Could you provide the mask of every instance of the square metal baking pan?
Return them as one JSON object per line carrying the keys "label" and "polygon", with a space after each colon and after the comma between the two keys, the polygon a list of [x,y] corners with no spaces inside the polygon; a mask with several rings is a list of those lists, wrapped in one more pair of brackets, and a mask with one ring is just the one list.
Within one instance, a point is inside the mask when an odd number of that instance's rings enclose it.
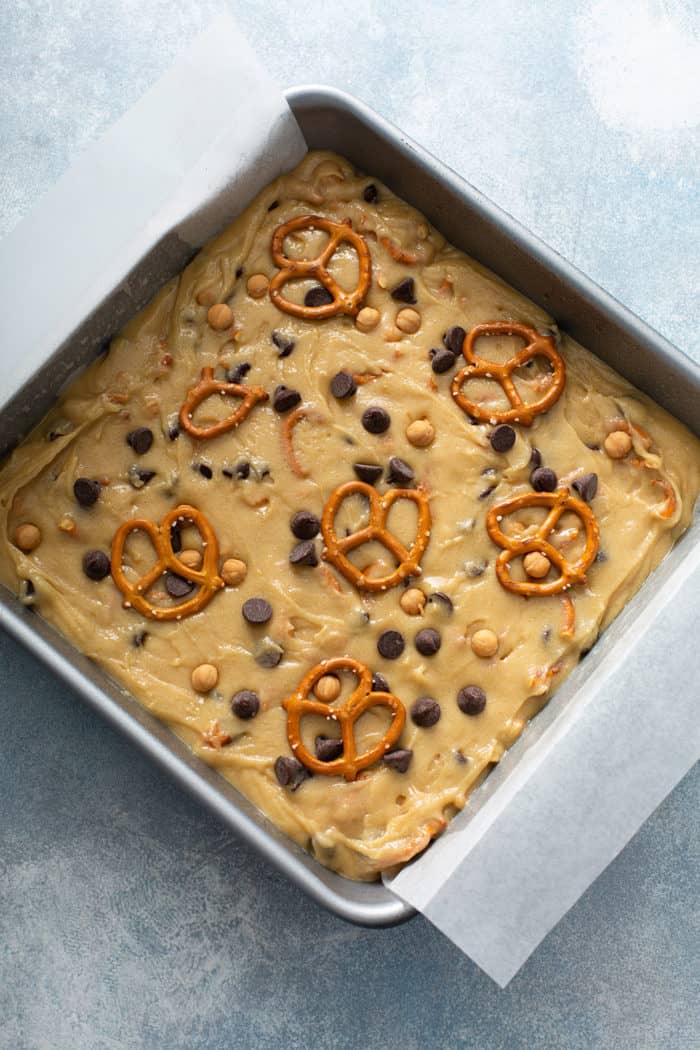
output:
{"label": "square metal baking pan", "polygon": [[[343,154],[360,169],[379,177],[397,194],[418,208],[453,243],[547,310],[564,329],[700,435],[700,369],[693,362],[455,174],[363,104],[344,93],[325,87],[298,87],[287,92],[287,99],[309,147],[329,149]],[[95,664],[81,655],[49,625],[0,587],[0,624],[223,821],[243,837],[313,899],[346,920],[370,926],[388,926],[408,919],[414,911],[379,883],[353,883],[325,869],[274,827],[230,783],[200,760],[172,732],[111,681]],[[56,381],[85,366],[134,312],[134,303],[122,304],[119,286],[71,335],[6,406],[0,416],[0,452],[17,442],[39,421],[56,396]],[[188,261],[187,247],[173,234],[155,246],[128,277],[138,284],[141,306]],[[596,649],[586,661],[587,676],[595,670]],[[527,730],[516,745],[518,750],[527,746]],[[575,673],[566,685],[575,685]]]}

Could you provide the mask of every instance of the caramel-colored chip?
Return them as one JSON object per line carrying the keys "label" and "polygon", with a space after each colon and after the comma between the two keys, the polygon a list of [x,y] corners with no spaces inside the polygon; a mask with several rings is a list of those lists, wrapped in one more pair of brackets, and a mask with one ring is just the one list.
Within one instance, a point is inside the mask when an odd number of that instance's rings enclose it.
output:
{"label": "caramel-colored chip", "polygon": [[29,522],[18,525],[14,532],[13,541],[16,546],[25,553],[29,553],[36,549],[41,542],[42,536],[40,529],[34,524]]}
{"label": "caramel-colored chip", "polygon": [[210,307],[207,314],[207,320],[211,328],[217,331],[222,331],[230,327],[233,321],[233,313],[230,307],[224,303],[219,303]]}
{"label": "caramel-colored chip", "polygon": [[604,447],[608,456],[613,459],[624,459],[632,449],[632,441],[630,435],[626,432],[621,430],[617,430],[609,433],[604,442]]}
{"label": "caramel-colored chip", "polygon": [[194,569],[199,569],[202,563],[202,555],[200,551],[195,549],[184,549],[177,556],[179,561],[189,568]]}
{"label": "caramel-colored chip", "polygon": [[264,274],[258,273],[250,276],[247,282],[247,289],[248,295],[255,299],[262,299],[267,293],[269,285],[269,280]]}
{"label": "caramel-colored chip", "polygon": [[497,653],[499,645],[498,637],[494,631],[486,628],[477,631],[472,635],[471,642],[471,648],[475,655],[481,658],[489,658],[493,656]]}
{"label": "caramel-colored chip", "polygon": [[421,316],[419,312],[411,308],[405,308],[398,311],[395,321],[397,329],[406,334],[413,334],[417,332],[421,324]]}
{"label": "caramel-colored chip", "polygon": [[233,558],[224,560],[221,570],[221,576],[227,586],[238,586],[245,578],[247,574],[247,567],[246,563],[239,559]]}
{"label": "caramel-colored chip", "polygon": [[195,667],[191,674],[191,683],[195,692],[204,694],[209,692],[217,686],[219,675],[217,668],[213,665],[206,662]]}
{"label": "caramel-colored chip", "polygon": [[319,679],[313,689],[314,693],[319,700],[327,703],[331,703],[340,695],[341,689],[340,681],[336,675],[328,674]]}
{"label": "caramel-colored chip", "polygon": [[359,331],[366,333],[376,328],[380,320],[380,314],[377,309],[370,307],[365,307],[360,310],[355,319],[355,325]]}
{"label": "caramel-colored chip", "polygon": [[523,560],[523,566],[527,575],[535,579],[541,579],[545,577],[551,568],[551,564],[548,558],[541,553],[535,551],[526,555]]}
{"label": "caramel-colored chip", "polygon": [[406,436],[409,443],[416,447],[423,448],[430,446],[434,440],[435,436],[435,430],[431,422],[426,419],[419,419],[410,423],[406,429]]}
{"label": "caramel-colored chip", "polygon": [[426,596],[424,592],[418,588],[410,588],[402,593],[400,600],[400,606],[407,615],[416,616],[420,616],[425,608],[426,600]]}

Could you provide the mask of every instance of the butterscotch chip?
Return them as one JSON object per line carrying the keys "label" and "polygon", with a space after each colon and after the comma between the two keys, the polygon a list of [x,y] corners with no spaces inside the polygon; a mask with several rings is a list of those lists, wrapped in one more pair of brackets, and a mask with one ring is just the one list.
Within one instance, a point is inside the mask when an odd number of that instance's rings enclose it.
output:
{"label": "butterscotch chip", "polygon": [[246,563],[239,559],[232,558],[224,561],[221,571],[221,575],[225,583],[230,586],[237,586],[244,580],[247,574],[247,567]]}
{"label": "butterscotch chip", "polygon": [[204,663],[194,668],[191,674],[191,684],[196,693],[207,693],[214,689],[218,682],[219,676],[217,668],[213,664]]}
{"label": "butterscotch chip", "polygon": [[374,329],[380,321],[380,315],[379,311],[371,307],[364,307],[358,313],[355,319],[355,325],[361,332],[366,333]]}
{"label": "butterscotch chip", "polygon": [[25,553],[29,553],[38,547],[41,541],[42,537],[40,529],[32,523],[23,523],[16,527],[13,538],[13,541],[16,546]]}
{"label": "butterscotch chip", "polygon": [[400,598],[400,606],[407,615],[418,616],[422,614],[426,603],[426,596],[423,591],[418,588],[410,588],[403,592]]}
{"label": "butterscotch chip", "polygon": [[531,552],[524,557],[523,562],[523,566],[528,576],[537,579],[541,579],[545,577],[549,571],[551,564],[548,558],[539,552]]}
{"label": "butterscotch chip", "polygon": [[209,287],[200,290],[196,296],[196,300],[199,305],[210,307],[216,303],[218,296],[214,288]]}
{"label": "butterscotch chip", "polygon": [[58,528],[59,530],[68,534],[75,534],[77,530],[77,525],[74,518],[70,514],[66,513],[61,518],[58,523]]}
{"label": "butterscotch chip", "polygon": [[267,293],[269,285],[269,279],[263,274],[258,273],[250,276],[246,285],[248,294],[255,299],[263,298]]}
{"label": "butterscotch chip", "polygon": [[200,551],[195,549],[185,549],[178,554],[178,560],[188,568],[198,570],[202,563],[202,555]]}
{"label": "butterscotch chip", "polygon": [[480,629],[473,634],[471,640],[471,648],[475,655],[481,658],[488,658],[494,656],[498,650],[499,643],[498,638],[494,631],[487,629]]}
{"label": "butterscotch chip", "polygon": [[419,312],[411,308],[407,308],[399,311],[396,316],[395,322],[398,329],[403,333],[410,334],[417,332],[421,324],[421,316]]}
{"label": "butterscotch chip", "polygon": [[328,674],[319,679],[313,690],[317,698],[322,701],[329,703],[335,700],[340,695],[341,687],[340,682],[337,676],[332,674]]}
{"label": "butterscotch chip", "polygon": [[413,446],[421,448],[427,447],[432,444],[435,436],[435,429],[429,420],[423,419],[416,420],[409,424],[405,431],[407,439]]}
{"label": "butterscotch chip", "polygon": [[211,328],[218,331],[222,331],[230,327],[233,321],[233,313],[230,307],[224,303],[219,303],[210,307],[207,314],[207,320]]}
{"label": "butterscotch chip", "polygon": [[613,459],[620,459],[625,458],[632,448],[632,441],[629,434],[622,430],[618,430],[610,433],[606,438],[604,442],[604,448],[609,457]]}

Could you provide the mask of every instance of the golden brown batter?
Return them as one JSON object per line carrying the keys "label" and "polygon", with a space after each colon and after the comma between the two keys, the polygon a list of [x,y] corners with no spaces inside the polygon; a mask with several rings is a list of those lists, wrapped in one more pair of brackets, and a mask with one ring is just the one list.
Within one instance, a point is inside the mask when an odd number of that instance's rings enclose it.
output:
{"label": "golden brown batter", "polygon": [[[558,334],[546,314],[451,246],[417,212],[334,154],[310,153],[296,170],[271,185],[129,324],[10,458],[0,475],[0,578],[175,731],[319,861],[353,878],[368,879],[416,854],[438,833],[688,525],[700,482],[700,443],[679,423],[572,340]],[[517,336],[473,328],[500,322],[527,327]],[[309,233],[309,214],[330,220]]]}

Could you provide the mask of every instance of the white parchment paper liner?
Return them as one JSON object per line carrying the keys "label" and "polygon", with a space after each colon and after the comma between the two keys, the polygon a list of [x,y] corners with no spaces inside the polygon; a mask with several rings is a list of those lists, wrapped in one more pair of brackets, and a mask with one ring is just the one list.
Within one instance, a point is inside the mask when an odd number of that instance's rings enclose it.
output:
{"label": "white parchment paper liner", "polygon": [[[697,681],[698,595],[700,588],[700,550],[695,529],[678,547],[474,796],[442,837],[387,885],[417,908],[503,986],[542,939],[611,860],[698,757]],[[94,354],[97,342],[116,331],[195,250],[243,209],[261,187],[300,161],[307,147],[285,101],[231,21],[226,15],[213,22],[163,78],[89,150],[0,245],[0,290],[8,309],[0,312],[0,404],[5,434],[22,433],[22,398],[14,395],[44,365],[45,390],[32,383],[33,396],[51,403],[59,385]],[[78,329],[74,361],[62,351]]]}

